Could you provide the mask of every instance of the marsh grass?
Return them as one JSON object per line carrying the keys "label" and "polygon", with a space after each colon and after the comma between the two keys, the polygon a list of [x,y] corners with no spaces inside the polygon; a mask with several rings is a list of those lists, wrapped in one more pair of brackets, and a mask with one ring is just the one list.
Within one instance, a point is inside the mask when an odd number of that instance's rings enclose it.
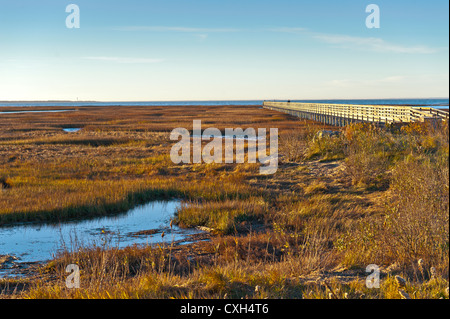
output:
{"label": "marsh grass", "polygon": [[250,229],[252,223],[263,222],[263,218],[267,211],[268,207],[262,198],[249,198],[244,201],[240,200],[231,200],[215,202],[209,201],[205,203],[195,202],[185,203],[176,213],[176,222],[182,227],[194,227],[203,226],[209,228],[216,233],[225,234],[231,234],[235,232],[243,232],[246,228]]}
{"label": "marsh grass", "polygon": [[[255,107],[194,107],[190,109],[175,107],[83,108],[64,116],[49,113],[29,116],[8,115],[0,124],[0,178],[12,186],[0,191],[0,224],[28,221],[52,222],[122,213],[137,205],[154,199],[181,198],[186,203],[177,211],[176,222],[183,227],[204,227],[210,230],[209,240],[181,246],[164,239],[158,246],[118,248],[110,240],[87,247],[77,247],[75,243],[68,243],[69,249],[39,269],[39,277],[18,283],[8,279],[0,281],[0,288],[21,285],[19,290],[4,289],[0,297],[27,298],[331,298],[401,298],[393,274],[388,273],[382,277],[381,290],[365,288],[365,266],[375,263],[383,267],[398,264],[398,271],[406,280],[405,291],[413,298],[447,298],[448,274],[448,126],[420,124],[380,129],[365,125],[349,126],[337,137],[314,139],[316,132],[330,127]],[[175,127],[191,128],[193,119],[200,119],[204,127],[213,126],[222,130],[228,127],[278,127],[280,134],[280,168],[273,176],[260,176],[258,164],[194,164],[174,165],[168,156],[171,145],[167,134]],[[81,270],[81,289],[70,290],[65,287],[65,266],[78,263]],[[74,135],[61,134],[61,127],[84,127]],[[330,161],[343,171],[326,168]],[[426,267],[418,267],[418,258]]]}
{"label": "marsh grass", "polygon": [[[365,174],[371,176],[373,183],[376,176],[388,182],[389,188],[383,200],[383,213],[362,221],[358,227],[344,235],[336,244],[345,246],[347,264],[366,264],[370,259],[378,264],[388,264],[399,263],[410,277],[416,276],[417,270],[414,265],[420,258],[430,265],[434,265],[442,277],[448,279],[449,224],[448,159],[448,127],[446,123],[431,128],[422,123],[404,127],[398,132],[382,131],[375,133],[374,140],[386,138],[392,141],[383,143],[384,152],[382,164],[376,163],[366,169],[372,169],[376,174]],[[434,142],[434,146],[430,148],[428,142],[431,138]],[[377,152],[370,151],[368,155],[376,156]],[[356,170],[360,172],[366,171],[358,166]],[[373,146],[367,148],[371,150]]]}
{"label": "marsh grass", "polygon": [[341,136],[326,136],[320,139],[310,139],[308,147],[306,154],[305,159],[309,160],[314,159],[318,159],[321,161],[330,161],[344,159],[345,157],[344,148],[345,150],[345,139]]}
{"label": "marsh grass", "polygon": [[[387,247],[386,257],[406,264],[410,264],[420,259],[438,268],[442,274],[448,273],[449,229],[448,161],[433,163],[428,160],[412,159],[400,163],[396,166],[393,176],[392,188],[395,193],[394,201],[395,205],[385,213],[383,227],[381,231],[383,244]],[[410,173],[404,175],[406,171]]]}

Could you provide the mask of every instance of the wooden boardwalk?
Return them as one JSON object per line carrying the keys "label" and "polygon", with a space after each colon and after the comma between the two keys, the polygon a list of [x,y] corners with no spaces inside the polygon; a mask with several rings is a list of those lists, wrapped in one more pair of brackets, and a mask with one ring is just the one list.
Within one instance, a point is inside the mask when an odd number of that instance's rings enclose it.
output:
{"label": "wooden boardwalk", "polygon": [[362,122],[370,122],[384,127],[387,124],[400,123],[421,122],[439,120],[448,121],[449,113],[441,110],[429,107],[396,106],[382,105],[357,105],[335,104],[302,103],[280,102],[264,101],[263,106],[265,108],[290,114],[301,118],[313,120],[336,126],[344,126],[351,123]]}

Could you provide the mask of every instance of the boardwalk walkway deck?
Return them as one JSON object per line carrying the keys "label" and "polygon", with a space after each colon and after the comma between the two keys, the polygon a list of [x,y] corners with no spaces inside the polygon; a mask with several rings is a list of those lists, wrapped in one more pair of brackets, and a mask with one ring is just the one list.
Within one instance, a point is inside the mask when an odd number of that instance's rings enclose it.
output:
{"label": "boardwalk walkway deck", "polygon": [[335,104],[302,103],[280,102],[264,101],[263,106],[265,108],[286,113],[303,118],[322,122],[330,125],[343,126],[357,122],[370,122],[382,126],[387,124],[400,123],[420,122],[436,120],[443,120],[448,121],[449,113],[445,111],[429,107],[398,106],[382,105],[357,105]]}

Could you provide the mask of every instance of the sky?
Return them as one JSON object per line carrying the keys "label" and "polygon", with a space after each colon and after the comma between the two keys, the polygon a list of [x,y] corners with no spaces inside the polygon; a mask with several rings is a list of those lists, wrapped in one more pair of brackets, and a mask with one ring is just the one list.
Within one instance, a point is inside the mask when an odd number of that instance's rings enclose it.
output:
{"label": "sky", "polygon": [[[0,0],[0,100],[53,100],[142,101],[301,99],[438,98],[449,98],[449,2],[445,0],[239,0],[16,0]],[[380,11],[380,28],[368,28],[366,6],[376,4]],[[65,11],[70,3],[79,6],[80,28],[67,28],[66,19],[73,13]]]}

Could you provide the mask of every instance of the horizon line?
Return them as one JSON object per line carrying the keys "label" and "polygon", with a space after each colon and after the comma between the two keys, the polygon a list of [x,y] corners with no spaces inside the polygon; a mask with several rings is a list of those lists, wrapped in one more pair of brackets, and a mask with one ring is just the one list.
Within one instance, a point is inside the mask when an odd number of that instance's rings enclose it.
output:
{"label": "horizon line", "polygon": [[450,99],[450,97],[392,97],[388,98],[384,97],[385,98],[304,98],[306,99],[298,98],[289,98],[255,99],[194,99],[182,100],[184,99],[176,100],[0,100],[0,103],[6,103],[29,102],[68,102],[81,103],[88,102],[105,103],[120,102],[124,103],[155,102],[195,102],[236,101],[262,101],[285,100],[306,100],[304,101],[312,100],[310,101],[319,100],[394,100],[433,99]]}

